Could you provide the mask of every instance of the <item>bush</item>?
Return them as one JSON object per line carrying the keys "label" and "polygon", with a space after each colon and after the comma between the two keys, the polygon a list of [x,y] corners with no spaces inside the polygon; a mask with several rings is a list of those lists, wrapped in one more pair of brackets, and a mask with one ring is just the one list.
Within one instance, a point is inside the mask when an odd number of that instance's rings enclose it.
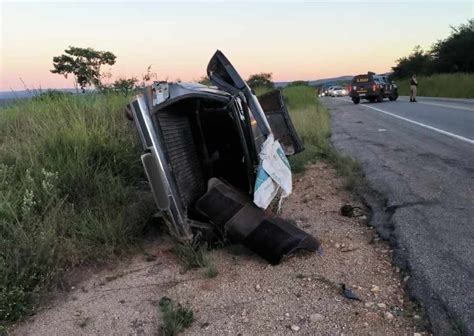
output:
{"label": "bush", "polygon": [[127,101],[124,96],[87,94],[83,95],[44,96],[39,99],[22,102],[10,107],[0,110],[0,247],[0,323],[5,324],[19,319],[33,309],[42,293],[53,285],[65,270],[83,262],[108,258],[120,252],[137,238],[153,209],[152,202],[145,198],[138,187],[143,177],[136,136],[131,124],[124,117],[122,111]]}
{"label": "bush", "polygon": [[161,329],[165,336],[173,336],[177,334],[185,328],[189,327],[193,323],[194,319],[194,314],[191,308],[187,307],[183,307],[181,304],[173,302],[170,298],[164,297],[159,300],[159,306],[162,314],[163,322]]}

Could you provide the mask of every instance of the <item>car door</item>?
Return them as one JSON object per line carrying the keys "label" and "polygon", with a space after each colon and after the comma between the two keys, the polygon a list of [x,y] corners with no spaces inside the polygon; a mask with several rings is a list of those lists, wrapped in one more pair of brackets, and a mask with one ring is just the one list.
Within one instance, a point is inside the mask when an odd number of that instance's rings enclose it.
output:
{"label": "car door", "polygon": [[275,139],[279,141],[283,148],[287,157],[298,153],[304,150],[304,147],[296,131],[288,113],[281,90],[276,89],[259,96],[258,99],[273,132]]}
{"label": "car door", "polygon": [[[207,69],[207,73],[210,81],[221,89],[237,96],[240,92],[244,95],[251,111],[251,125],[253,129],[257,126],[260,133],[267,137],[273,130],[275,138],[280,140],[286,155],[292,155],[298,153],[304,149],[300,140],[292,124],[287,111],[280,90],[263,98],[268,110],[263,109],[258,99],[230,62],[221,51],[217,50],[209,62]],[[256,136],[255,130],[253,135]]]}
{"label": "car door", "polygon": [[211,82],[219,88],[230,93],[235,96],[238,96],[241,92],[245,97],[248,105],[255,119],[260,132],[265,136],[269,135],[271,131],[270,127],[263,111],[255,95],[247,84],[238,73],[230,62],[221,51],[217,50],[208,64],[207,71],[208,76]]}

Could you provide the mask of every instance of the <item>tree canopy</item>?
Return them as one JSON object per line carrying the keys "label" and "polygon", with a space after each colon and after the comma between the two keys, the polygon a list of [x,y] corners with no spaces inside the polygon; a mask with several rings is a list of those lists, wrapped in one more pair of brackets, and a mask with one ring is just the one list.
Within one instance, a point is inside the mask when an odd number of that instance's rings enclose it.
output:
{"label": "tree canopy", "polygon": [[308,86],[309,84],[309,82],[307,81],[301,80],[298,80],[294,81],[288,84],[288,87],[295,86]]}
{"label": "tree canopy", "polygon": [[134,90],[138,81],[138,79],[134,77],[130,78],[120,78],[114,81],[112,85],[113,89],[122,93],[126,95],[130,92]]}
{"label": "tree canopy", "polygon": [[393,72],[393,76],[397,78],[406,78],[411,76],[416,73],[417,74],[426,74],[431,72],[432,56],[428,53],[423,51],[420,46],[416,46],[408,57],[403,57],[397,60],[397,65],[392,68]]}
{"label": "tree canopy", "polygon": [[417,45],[409,56],[398,59],[396,65],[392,68],[394,72],[392,77],[401,78],[405,78],[410,76],[414,73],[427,75],[435,73],[446,73],[457,72],[474,73],[474,19],[470,19],[466,24],[462,24],[457,27],[451,27],[451,34],[447,38],[439,40],[433,45],[429,51],[424,51]]}
{"label": "tree canopy", "polygon": [[259,74],[254,74],[249,77],[247,81],[247,83],[250,87],[254,89],[258,87],[262,87],[273,88],[274,84],[272,80],[272,74],[270,73],[257,73]]}
{"label": "tree canopy", "polygon": [[432,47],[431,52],[433,59],[433,66],[436,72],[474,72],[474,19],[470,19],[467,24],[463,24],[458,27],[451,27],[452,31],[450,36],[444,40],[440,40]]}
{"label": "tree canopy", "polygon": [[93,85],[100,88],[101,82],[101,74],[100,70],[102,65],[114,65],[116,57],[113,53],[106,51],[98,51],[91,48],[80,48],[71,46],[65,50],[65,54],[59,56],[53,57],[53,65],[54,69],[50,70],[52,73],[63,74],[66,78],[70,74],[74,75],[80,88],[85,92],[85,87]]}

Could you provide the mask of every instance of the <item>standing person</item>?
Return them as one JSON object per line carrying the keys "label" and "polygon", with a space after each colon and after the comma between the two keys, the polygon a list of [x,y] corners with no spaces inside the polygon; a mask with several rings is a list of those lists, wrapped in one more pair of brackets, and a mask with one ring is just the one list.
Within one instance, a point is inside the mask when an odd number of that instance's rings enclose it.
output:
{"label": "standing person", "polygon": [[413,74],[410,81],[410,91],[411,93],[410,98],[410,102],[417,102],[416,98],[417,92],[418,80],[417,82],[416,74]]}

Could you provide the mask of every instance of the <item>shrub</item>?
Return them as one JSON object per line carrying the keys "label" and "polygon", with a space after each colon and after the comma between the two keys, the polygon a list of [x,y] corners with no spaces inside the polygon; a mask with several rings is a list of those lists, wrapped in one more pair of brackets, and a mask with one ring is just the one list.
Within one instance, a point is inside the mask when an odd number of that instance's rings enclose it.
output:
{"label": "shrub", "polygon": [[181,304],[173,302],[170,298],[164,297],[159,301],[159,306],[162,313],[163,324],[161,328],[165,336],[173,336],[177,334],[185,328],[190,326],[194,320],[194,315],[192,309],[188,307],[183,307]]}
{"label": "shrub", "polygon": [[56,96],[45,95],[40,99],[31,100],[0,110],[0,247],[0,323],[5,324],[17,320],[34,309],[42,293],[53,285],[65,270],[83,262],[105,259],[119,253],[136,240],[153,209],[153,204],[139,188],[143,179],[136,136],[131,124],[123,117],[122,110],[127,100],[124,96],[87,94]]}

